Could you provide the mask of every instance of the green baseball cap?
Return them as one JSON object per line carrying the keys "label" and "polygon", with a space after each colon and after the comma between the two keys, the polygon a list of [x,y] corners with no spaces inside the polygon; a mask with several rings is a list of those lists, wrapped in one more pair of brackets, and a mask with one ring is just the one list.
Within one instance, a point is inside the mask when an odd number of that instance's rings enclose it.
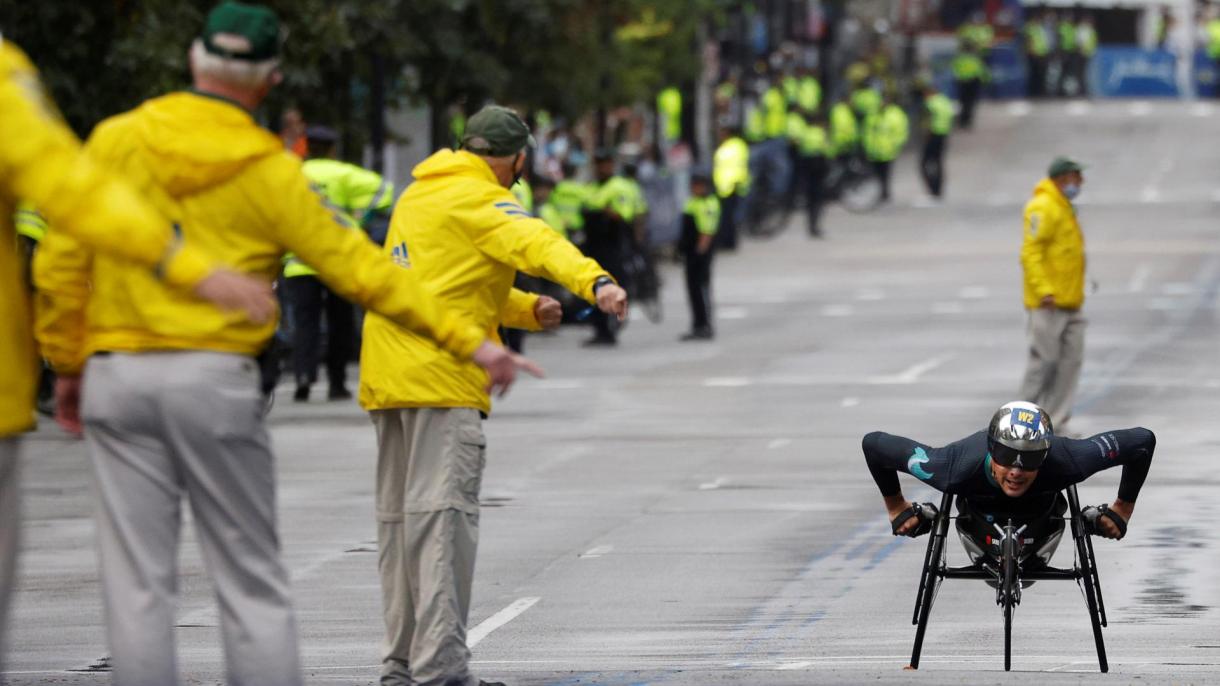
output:
{"label": "green baseball cap", "polygon": [[274,11],[263,5],[246,4],[232,0],[227,0],[211,10],[206,19],[201,39],[206,50],[210,53],[224,58],[256,62],[266,61],[277,57],[281,40],[280,22]]}
{"label": "green baseball cap", "polygon": [[1048,169],[1047,175],[1052,178],[1066,173],[1083,171],[1084,166],[1077,162],[1066,157],[1060,156],[1053,160]]}
{"label": "green baseball cap", "polygon": [[493,157],[506,157],[518,153],[527,146],[536,148],[536,142],[522,118],[512,109],[496,105],[487,105],[468,120],[461,142],[461,147],[472,152]]}

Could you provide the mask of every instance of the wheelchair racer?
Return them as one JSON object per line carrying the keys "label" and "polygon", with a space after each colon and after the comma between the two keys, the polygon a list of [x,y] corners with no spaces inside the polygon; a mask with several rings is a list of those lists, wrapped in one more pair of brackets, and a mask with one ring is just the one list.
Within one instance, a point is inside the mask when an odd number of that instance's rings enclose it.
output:
{"label": "wheelchair racer", "polygon": [[994,524],[1004,524],[1007,518],[1029,525],[1028,537],[1051,541],[1037,555],[1048,562],[1063,528],[1062,514],[1067,510],[1060,491],[1105,469],[1120,465],[1124,467],[1114,504],[1085,508],[1082,513],[1090,533],[1117,540],[1125,535],[1135,502],[1148,472],[1155,447],[1155,434],[1144,428],[1114,430],[1083,439],[1071,439],[1054,436],[1049,416],[1036,404],[1021,401],[1006,403],[995,412],[988,428],[937,449],[910,439],[876,431],[865,435],[862,446],[868,467],[883,497],[894,535],[919,536],[931,530],[938,509],[931,504],[912,504],[902,494],[897,474],[904,471],[942,492],[958,495],[958,532],[975,539],[983,549],[985,536],[995,533]]}

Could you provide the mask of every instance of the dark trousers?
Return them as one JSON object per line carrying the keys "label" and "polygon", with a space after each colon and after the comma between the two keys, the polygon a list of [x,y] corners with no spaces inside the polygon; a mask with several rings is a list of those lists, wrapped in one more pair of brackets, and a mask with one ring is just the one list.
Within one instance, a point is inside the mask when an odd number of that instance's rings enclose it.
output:
{"label": "dark trousers", "polygon": [[873,166],[881,185],[881,199],[884,201],[890,199],[890,182],[892,161],[886,160],[887,161],[873,160]]}
{"label": "dark trousers", "polygon": [[1045,57],[1027,56],[1027,93],[1030,98],[1040,98],[1046,95],[1046,78],[1047,62]]}
{"label": "dark trousers", "polygon": [[959,125],[966,130],[972,128],[975,108],[981,92],[982,81],[978,79],[955,82],[961,108],[958,120]]}
{"label": "dark trousers", "polygon": [[311,385],[316,379],[321,355],[321,317],[325,313],[327,329],[326,350],[326,364],[328,380],[331,388],[345,387],[347,365],[351,358],[355,339],[354,314],[352,305],[328,289],[316,276],[298,276],[285,279],[286,299],[293,312],[293,364],[295,380],[298,387]]}
{"label": "dark trousers", "polygon": [[710,288],[711,270],[714,248],[701,255],[693,249],[687,249],[685,256],[685,278],[692,319],[692,331],[711,331],[711,297]]}
{"label": "dark trousers", "polygon": [[736,250],[738,242],[738,215],[740,211],[742,196],[734,193],[728,196],[720,198],[721,206],[721,211],[715,245],[719,249]]}
{"label": "dark trousers", "polygon": [[920,167],[922,176],[929,193],[936,198],[941,198],[944,172],[943,159],[947,136],[936,134],[929,134],[925,142],[921,157]]}
{"label": "dark trousers", "polygon": [[[596,261],[631,293],[631,285],[625,277],[625,271],[623,267],[624,245],[633,230],[629,225],[599,212],[585,212],[586,241],[583,248],[586,255]],[[590,317],[590,321],[594,327],[596,338],[603,341],[616,341],[617,320],[612,322],[610,316],[595,307]]]}
{"label": "dark trousers", "polygon": [[804,184],[807,215],[807,229],[811,235],[818,236],[822,234],[820,220],[825,198],[825,183],[829,168],[829,162],[825,156],[803,157],[804,164],[807,169]]}

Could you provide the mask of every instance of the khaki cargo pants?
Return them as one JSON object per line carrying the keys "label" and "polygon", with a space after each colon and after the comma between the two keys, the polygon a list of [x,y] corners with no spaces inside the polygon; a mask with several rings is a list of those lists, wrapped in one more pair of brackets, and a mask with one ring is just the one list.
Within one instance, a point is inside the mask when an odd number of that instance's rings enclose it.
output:
{"label": "khaki cargo pants", "polygon": [[376,492],[380,568],[386,636],[381,683],[386,686],[476,684],[478,680],[470,675],[466,634],[478,537],[479,493],[485,461],[485,439],[478,410],[467,408],[414,408],[371,411],[379,446]]}
{"label": "khaki cargo pants", "polygon": [[1029,356],[1025,375],[1020,392],[1021,399],[1039,405],[1050,415],[1053,429],[1061,429],[1071,415],[1083,361],[1084,347],[1084,336],[1087,320],[1079,310],[1052,308],[1036,308],[1028,311],[1027,331],[1029,342]]}

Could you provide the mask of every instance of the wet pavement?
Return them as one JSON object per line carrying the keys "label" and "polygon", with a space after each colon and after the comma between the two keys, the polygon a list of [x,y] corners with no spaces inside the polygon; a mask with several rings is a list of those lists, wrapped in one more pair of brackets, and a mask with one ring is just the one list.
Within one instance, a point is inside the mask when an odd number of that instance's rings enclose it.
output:
{"label": "wet pavement", "polygon": [[[1220,394],[1220,195],[1213,141],[1220,139],[1220,111],[1209,104],[1107,102],[987,106],[975,131],[951,139],[946,203],[926,203],[910,156],[898,163],[894,204],[867,215],[827,212],[825,241],[807,239],[799,218],[787,233],[718,258],[714,268],[718,338],[711,343],[676,343],[687,322],[680,272],[668,270],[663,324],[632,320],[618,349],[596,353],[579,347],[583,329],[529,338],[529,353],[548,368],[548,379],[523,381],[488,421],[489,455],[471,637],[478,674],[516,684],[802,684],[1215,683],[1220,681],[1220,589],[1213,571],[1220,560],[1216,416]],[[1071,434],[1142,425],[1158,433],[1158,452],[1125,541],[1095,543],[1110,624],[1105,633],[1112,673],[1099,677],[1085,603],[1073,583],[1041,582],[1025,592],[1014,623],[1014,673],[1002,672],[1002,617],[990,588],[978,581],[947,581],[937,596],[919,672],[904,671],[915,632],[910,620],[925,542],[891,537],[880,500],[860,454],[859,438],[877,428],[940,444],[982,428],[995,407],[1013,397],[1023,369],[1025,350],[1018,260],[1021,207],[1050,158],[1070,153],[1089,165],[1079,208],[1095,290],[1088,298],[1085,369]],[[372,500],[374,437],[366,417],[350,404],[293,405],[283,391],[270,423],[279,460],[281,535],[293,578],[309,684],[375,684],[380,622]],[[25,443],[26,548],[9,665],[12,684],[107,684],[106,674],[82,672],[106,654],[92,540],[87,466],[81,446],[44,426]],[[219,683],[223,676],[216,612],[188,522],[181,562],[180,662],[191,683]],[[1112,501],[1119,475],[1101,473],[1079,489],[1085,504]],[[906,478],[907,496],[936,501],[935,494]],[[965,563],[965,554],[951,537],[950,563]],[[1071,564],[1071,546],[1061,545],[1055,564]]]}

